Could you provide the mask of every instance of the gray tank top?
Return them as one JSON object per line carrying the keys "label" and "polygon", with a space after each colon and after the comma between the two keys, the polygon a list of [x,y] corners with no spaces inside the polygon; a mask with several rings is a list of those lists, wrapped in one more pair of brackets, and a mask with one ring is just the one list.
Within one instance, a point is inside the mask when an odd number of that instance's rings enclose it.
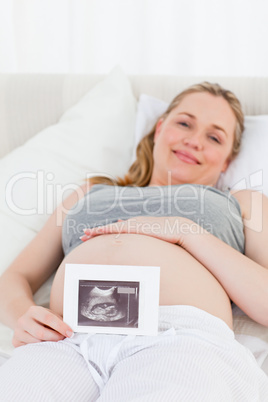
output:
{"label": "gray tank top", "polygon": [[97,184],[70,210],[63,224],[62,233],[62,244],[65,255],[83,242],[78,238],[83,235],[83,229],[107,224],[115,222],[119,219],[123,220],[140,216],[153,216],[157,217],[170,216],[180,216],[188,218],[197,223],[202,227],[240,252],[244,254],[244,233],[240,207],[238,201],[228,192],[223,192],[213,187],[194,184],[189,184],[166,186],[132,187],[122,187]]}

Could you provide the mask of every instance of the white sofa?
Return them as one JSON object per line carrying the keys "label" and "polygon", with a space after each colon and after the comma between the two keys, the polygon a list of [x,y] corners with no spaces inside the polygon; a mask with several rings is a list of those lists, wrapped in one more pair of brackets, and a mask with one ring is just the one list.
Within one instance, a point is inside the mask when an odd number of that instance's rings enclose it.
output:
{"label": "white sofa", "polygon": [[[0,137],[1,143],[0,158],[46,127],[57,122],[61,116],[69,107],[73,105],[95,85],[104,76],[98,75],[22,74],[0,74]],[[143,93],[157,97],[169,102],[178,92],[189,85],[206,80],[219,83],[233,91],[241,101],[244,109],[244,113],[248,115],[263,115],[268,114],[268,77],[263,78],[241,77],[191,77],[169,76],[129,76],[134,95],[137,99]]]}
{"label": "white sofa", "polygon": [[[53,150],[53,133],[48,133],[48,144],[43,140],[47,132],[46,128],[52,125],[56,125],[64,114],[64,127],[68,131],[68,123],[81,118],[80,110],[75,109],[71,115],[65,113],[85,97],[88,92],[107,77],[96,75],[85,75],[1,74],[0,79],[0,158],[0,184],[4,193],[6,190],[9,176],[14,177],[14,162],[25,171],[30,172],[29,152],[33,152],[33,162],[38,143],[30,144],[26,150],[20,146],[40,132],[44,133],[40,145],[42,152],[48,152],[47,147]],[[135,123],[136,113],[139,109],[139,95],[146,94],[168,102],[183,89],[192,84],[206,80],[213,82],[218,82],[235,93],[241,101],[245,114],[255,116],[268,115],[268,78],[228,77],[191,77],[169,76],[129,76],[130,88],[134,96],[132,102],[130,93],[125,103],[123,94],[121,99],[122,107],[126,105],[131,121],[118,129],[125,135],[125,140],[119,140],[114,150],[110,144],[107,151],[111,157],[108,164],[96,165],[92,168],[90,164],[94,155],[89,158],[89,171],[104,170],[109,173],[109,163],[113,174],[121,174],[130,163],[135,142]],[[1,238],[2,250],[0,258],[0,274],[41,226],[47,217],[47,213],[38,212],[40,220],[36,223],[34,214],[17,218],[13,213],[8,212],[7,199],[3,192],[0,207]],[[251,348],[263,369],[268,373],[268,330],[247,317],[235,306],[234,311],[234,326],[237,339]],[[13,332],[1,325],[0,332],[0,363],[12,353],[11,337]],[[50,281],[37,294],[36,299],[39,304],[47,305],[48,300]],[[101,149],[102,144],[98,134],[89,133],[91,144],[88,148],[93,148],[94,153]],[[73,126],[75,142],[71,144],[71,148],[77,146],[74,150],[83,153],[84,143]],[[83,168],[83,164],[75,171],[74,166],[77,161],[72,162],[70,180],[78,178]],[[27,194],[23,194],[22,202],[26,211],[28,203]],[[103,92],[95,94],[91,100],[94,105],[94,96],[105,96],[105,91],[102,87]],[[256,146],[264,151],[263,144],[258,142]],[[107,139],[103,138],[103,149],[106,148]],[[59,147],[61,136],[55,143],[55,147]],[[95,151],[94,144],[97,139],[99,148]],[[115,127],[113,135],[116,142],[117,131]],[[59,157],[60,163],[64,165],[64,171],[68,170],[68,166],[63,164]],[[21,225],[26,232],[20,236]],[[114,87],[114,91],[118,94],[118,88]],[[64,186],[68,182],[64,176]],[[268,137],[268,119],[267,121],[267,139]],[[37,164],[43,154],[37,158]],[[15,153],[9,153],[16,148]],[[96,119],[98,114],[94,111]],[[11,224],[14,229],[10,231]],[[22,191],[20,186],[17,191]],[[44,169],[42,163],[40,169]],[[126,152],[124,146],[128,147]],[[25,160],[23,156],[25,151]]]}

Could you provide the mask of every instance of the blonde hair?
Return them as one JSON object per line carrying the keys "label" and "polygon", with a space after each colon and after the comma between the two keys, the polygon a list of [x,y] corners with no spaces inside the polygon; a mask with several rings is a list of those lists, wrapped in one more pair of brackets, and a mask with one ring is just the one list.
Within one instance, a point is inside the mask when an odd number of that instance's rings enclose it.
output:
{"label": "blonde hair", "polygon": [[[154,137],[157,121],[153,128],[140,142],[137,147],[136,154],[136,159],[130,167],[128,172],[124,178],[118,178],[114,182],[108,178],[102,177],[95,177],[90,180],[92,184],[106,184],[124,186],[136,186],[143,187],[149,185],[153,169],[153,157]],[[242,135],[244,128],[244,115],[242,111],[241,105],[238,99],[231,91],[223,89],[219,84],[213,84],[208,82],[204,82],[199,84],[194,85],[183,91],[173,99],[165,113],[158,118],[165,118],[172,110],[178,106],[185,96],[194,93],[206,92],[218,97],[222,97],[227,101],[235,116],[237,121],[234,136],[231,158],[232,160],[239,153]]]}

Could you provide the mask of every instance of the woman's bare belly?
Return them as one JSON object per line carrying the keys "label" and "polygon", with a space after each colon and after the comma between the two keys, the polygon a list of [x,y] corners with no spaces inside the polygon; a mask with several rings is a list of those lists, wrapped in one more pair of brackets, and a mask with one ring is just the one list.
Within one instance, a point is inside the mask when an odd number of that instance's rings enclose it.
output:
{"label": "woman's bare belly", "polygon": [[185,250],[178,246],[149,236],[134,234],[121,234],[118,236],[109,234],[95,237],[81,244],[68,254],[59,267],[52,286],[50,302],[50,308],[62,316],[63,310],[63,291],[65,263],[78,263],[118,265],[127,265],[160,266],[161,271],[160,278],[160,305],[190,305],[204,310],[224,320],[231,329],[232,327],[232,311],[229,297],[221,285],[211,273]]}

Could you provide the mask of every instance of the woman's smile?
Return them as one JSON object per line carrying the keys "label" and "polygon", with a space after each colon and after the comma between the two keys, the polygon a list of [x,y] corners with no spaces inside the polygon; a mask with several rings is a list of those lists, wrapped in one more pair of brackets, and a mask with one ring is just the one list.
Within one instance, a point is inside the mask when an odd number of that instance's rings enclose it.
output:
{"label": "woman's smile", "polygon": [[200,164],[200,161],[192,154],[186,151],[182,150],[176,150],[178,151],[173,151],[173,152],[178,158],[179,159],[184,162],[187,163],[195,165]]}

